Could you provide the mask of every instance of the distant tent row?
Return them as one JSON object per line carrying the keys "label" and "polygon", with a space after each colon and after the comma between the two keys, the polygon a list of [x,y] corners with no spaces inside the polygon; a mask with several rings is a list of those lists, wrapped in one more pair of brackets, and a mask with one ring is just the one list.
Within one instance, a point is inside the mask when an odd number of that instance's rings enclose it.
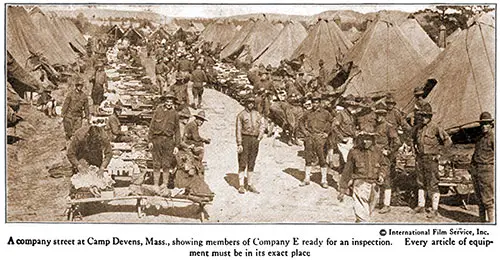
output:
{"label": "distant tent row", "polygon": [[200,37],[202,38],[204,42],[212,42],[212,48],[215,48],[219,43],[222,49],[227,46],[235,35],[237,31],[235,26],[233,23],[229,22],[220,21],[216,21],[216,22],[209,24],[202,33]]}

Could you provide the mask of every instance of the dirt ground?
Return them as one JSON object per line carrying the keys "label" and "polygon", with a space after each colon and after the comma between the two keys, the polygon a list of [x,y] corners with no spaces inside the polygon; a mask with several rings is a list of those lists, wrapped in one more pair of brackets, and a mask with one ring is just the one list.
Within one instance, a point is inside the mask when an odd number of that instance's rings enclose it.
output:
{"label": "dirt ground", "polygon": [[[208,163],[205,180],[216,195],[212,204],[205,207],[209,216],[208,222],[221,223],[295,223],[299,222],[316,223],[350,223],[355,220],[350,196],[342,202],[337,201],[337,182],[340,176],[334,171],[329,172],[329,189],[322,189],[319,184],[319,168],[314,169],[313,184],[306,187],[299,187],[300,180],[304,177],[304,160],[297,155],[303,148],[296,146],[292,147],[272,138],[265,138],[261,143],[256,169],[256,181],[255,185],[261,194],[247,193],[242,195],[237,192],[237,157],[235,137],[235,117],[243,109],[238,102],[212,89],[206,89],[202,106],[209,120],[201,128],[201,136],[212,138],[212,143],[206,147],[205,159]],[[26,120],[15,130],[23,132],[26,139],[7,146],[8,161],[7,184],[7,222],[52,222],[65,221],[66,198],[70,187],[69,177],[55,179],[50,177],[49,168],[70,174],[69,163],[63,150],[65,143],[61,118],[48,118],[27,106],[22,106],[23,116]],[[105,205],[79,220],[85,222],[154,223],[187,222],[199,222],[196,207],[192,206],[162,208],[158,216],[149,215],[143,218],[138,218],[135,212],[134,201]],[[439,211],[441,216],[431,221],[449,223],[478,221],[477,206],[471,204],[468,211],[460,207],[460,200],[445,197]],[[424,223],[430,221],[423,215],[414,215],[409,207],[394,207],[389,214],[382,215],[375,213],[371,221],[389,223]],[[57,95],[60,102],[65,93],[61,91]]]}

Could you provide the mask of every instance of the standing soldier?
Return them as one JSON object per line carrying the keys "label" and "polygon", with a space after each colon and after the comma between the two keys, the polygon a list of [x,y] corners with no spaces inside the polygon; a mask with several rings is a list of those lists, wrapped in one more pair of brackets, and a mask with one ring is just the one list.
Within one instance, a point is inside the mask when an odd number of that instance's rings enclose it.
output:
{"label": "standing soldier", "polygon": [[176,76],[176,80],[175,84],[171,86],[171,90],[173,93],[176,99],[179,106],[178,107],[178,111],[182,110],[183,108],[188,107],[189,103],[189,99],[188,88],[187,84],[185,82],[185,76],[182,75],[182,73],[177,73]]}
{"label": "standing soldier", "polygon": [[238,155],[239,175],[239,193],[244,195],[245,191],[244,183],[245,169],[247,172],[247,183],[248,185],[247,190],[258,194],[259,193],[253,185],[254,166],[259,149],[259,142],[263,137],[266,126],[262,115],[255,110],[255,100],[252,96],[245,100],[245,109],[237,115],[236,122],[236,138]]}
{"label": "standing soldier", "polygon": [[106,73],[104,72],[103,65],[101,62],[96,65],[96,69],[95,73],[91,79],[91,81],[93,84],[91,95],[93,103],[93,113],[97,114],[101,102],[105,100],[104,94],[107,88],[108,81]]}
{"label": "standing soldier", "polygon": [[175,95],[172,93],[166,93],[165,97],[165,103],[158,106],[155,111],[150,126],[148,139],[150,143],[148,147],[152,150],[153,162],[153,173],[154,185],[159,186],[160,178],[160,169],[163,169],[163,186],[168,184],[170,172],[173,168],[175,164],[175,154],[177,154],[181,140],[179,124],[179,116],[177,112],[174,108]]}
{"label": "standing soldier", "polygon": [[354,144],[354,138],[356,129],[354,113],[358,108],[359,105],[356,101],[354,95],[348,95],[342,102],[343,109],[338,111],[337,112],[333,123],[331,143],[332,147],[335,151],[333,144],[337,144],[337,148],[340,155],[339,172],[342,172],[344,166],[347,161],[349,151],[353,148]]}
{"label": "standing soldier", "polygon": [[494,148],[495,136],[493,128],[494,121],[490,113],[484,111],[480,116],[480,122],[482,130],[482,134],[476,145],[469,170],[473,180],[475,193],[479,201],[479,215],[482,222],[494,222],[495,208],[494,210],[495,205],[494,200],[495,196],[494,194],[495,186],[494,165],[495,153]]}
{"label": "standing soldier", "polygon": [[202,100],[202,96],[204,91],[204,86],[208,80],[206,73],[202,70],[202,65],[198,64],[195,69],[192,73],[192,78],[193,84],[192,88],[193,100],[193,105],[192,103],[193,108],[197,109],[201,107]]}
{"label": "standing soldier", "polygon": [[108,120],[105,128],[108,136],[112,142],[131,142],[132,138],[126,134],[126,133],[121,130],[121,124],[118,117],[121,114],[122,110],[121,106],[117,105],[113,108],[113,113],[112,115],[108,117]]}
{"label": "standing soldier", "polygon": [[410,118],[412,122],[412,126],[417,127],[421,127],[421,123],[422,119],[420,114],[419,111],[420,111],[425,107],[429,105],[429,103],[428,102],[424,100],[424,93],[425,95],[424,87],[419,86],[414,89],[414,93],[415,101],[413,112],[413,118]]}
{"label": "standing soldier", "polygon": [[405,119],[404,115],[402,111],[396,107],[396,102],[392,94],[388,94],[385,101],[387,108],[387,110],[386,121],[390,124],[398,128],[401,128],[402,131],[406,133],[410,133],[411,131],[411,127]]}
{"label": "standing soldier", "polygon": [[382,168],[384,178],[384,182],[381,188],[384,188],[383,205],[379,213],[384,214],[390,212],[391,208],[390,207],[392,190],[391,187],[391,176],[393,167],[391,166],[395,165],[395,153],[401,145],[400,139],[395,126],[388,123],[386,119],[387,111],[385,106],[381,104],[378,104],[375,111],[376,116],[375,135],[375,148],[380,151],[382,151],[383,157],[382,159],[386,161],[386,167]]}
{"label": "standing soldier", "polygon": [[89,106],[87,97],[83,91],[84,81],[81,77],[77,76],[74,83],[75,89],[68,93],[63,104],[62,111],[63,120],[63,124],[67,141],[72,137],[74,132],[79,129],[82,125],[82,119],[84,118],[89,119]]}
{"label": "standing soldier", "polygon": [[338,200],[343,201],[344,195],[352,195],[354,205],[354,210],[356,217],[356,222],[364,222],[368,221],[378,201],[379,195],[379,190],[378,185],[384,182],[384,174],[382,169],[387,166],[382,154],[374,145],[375,139],[375,133],[361,132],[358,135],[359,144],[349,152],[347,162],[342,174],[339,186],[339,193]]}
{"label": "standing soldier", "polygon": [[438,172],[440,153],[440,147],[448,148],[452,143],[451,139],[445,131],[431,121],[433,113],[430,105],[426,103],[418,112],[417,116],[422,119],[420,126],[414,127],[414,146],[416,153],[417,179],[417,184],[419,188],[418,193],[418,205],[415,209],[415,213],[423,213],[425,209],[426,196],[425,192],[427,192],[427,197],[431,195],[432,207],[429,212],[428,217],[433,218],[437,216],[440,196],[439,189],[439,179]]}
{"label": "standing soldier", "polygon": [[327,179],[327,166],[325,150],[325,145],[332,127],[333,119],[332,115],[326,110],[321,107],[321,97],[318,93],[311,97],[312,103],[312,110],[304,114],[303,127],[302,127],[305,137],[305,157],[306,161],[305,170],[305,179],[299,186],[305,186],[310,184],[310,179],[313,161],[315,156],[317,156],[321,170],[321,185],[324,189],[328,188]]}
{"label": "standing soldier", "polygon": [[167,74],[166,67],[164,63],[162,58],[161,57],[157,59],[157,62],[155,66],[155,71],[157,84],[158,86],[159,94],[162,95],[165,90],[165,84],[166,80],[165,75]]}

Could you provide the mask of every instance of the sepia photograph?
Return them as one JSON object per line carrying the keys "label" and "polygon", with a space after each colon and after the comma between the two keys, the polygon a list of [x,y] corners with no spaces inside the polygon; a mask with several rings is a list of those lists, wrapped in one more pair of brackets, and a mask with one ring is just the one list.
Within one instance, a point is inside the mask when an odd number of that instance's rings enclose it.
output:
{"label": "sepia photograph", "polygon": [[5,81],[6,87],[5,222],[10,223],[210,223],[279,224],[285,223],[354,224],[495,224],[495,166],[496,4],[139,4],[68,4],[5,4]]}

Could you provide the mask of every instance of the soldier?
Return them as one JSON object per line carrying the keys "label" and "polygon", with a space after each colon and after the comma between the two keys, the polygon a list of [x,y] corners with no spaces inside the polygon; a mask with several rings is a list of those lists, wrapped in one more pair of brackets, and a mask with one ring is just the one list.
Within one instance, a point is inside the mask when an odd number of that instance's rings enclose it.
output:
{"label": "soldier", "polygon": [[202,96],[204,91],[204,86],[208,80],[206,73],[202,70],[202,65],[198,64],[195,69],[192,73],[192,78],[193,84],[192,86],[193,104],[192,103],[193,108],[197,109],[201,107],[202,100]]}
{"label": "soldier", "polygon": [[171,90],[176,98],[176,99],[178,106],[178,111],[179,111],[188,106],[189,102],[188,88],[186,83],[185,82],[185,78],[181,73],[177,73],[176,77],[176,81],[175,84],[171,86]]}
{"label": "soldier", "polygon": [[162,58],[158,58],[155,67],[155,71],[159,94],[162,95],[165,87],[165,84],[166,80],[165,75],[167,74],[167,70]]}
{"label": "soldier", "polygon": [[373,106],[374,104],[373,100],[369,97],[365,97],[360,104],[360,109],[357,111],[356,116],[356,125],[359,131],[373,132],[374,131],[374,127],[376,123],[376,115],[375,115]]}
{"label": "soldier", "polygon": [[117,105],[113,108],[113,113],[112,115],[108,117],[108,120],[105,128],[108,136],[112,142],[131,142],[132,138],[126,134],[126,133],[121,130],[121,125],[118,116],[121,114],[122,110],[121,106]]}
{"label": "soldier", "polygon": [[62,111],[63,120],[63,124],[67,141],[73,136],[73,133],[81,127],[83,118],[89,119],[89,106],[87,97],[83,91],[84,81],[81,77],[77,76],[74,81],[75,89],[68,93],[63,104]]}
{"label": "soldier", "polygon": [[399,136],[395,127],[387,122],[386,118],[387,112],[386,107],[382,104],[378,104],[375,111],[376,116],[375,135],[375,146],[377,150],[382,151],[383,157],[382,159],[386,161],[387,167],[381,168],[383,172],[384,180],[382,187],[384,189],[383,206],[379,212],[381,214],[389,213],[391,209],[390,206],[392,190],[391,187],[391,176],[393,167],[391,166],[395,164],[395,153],[401,145]]}
{"label": "soldier", "polygon": [[359,105],[356,101],[354,95],[348,95],[342,102],[343,109],[337,111],[334,121],[332,130],[331,143],[332,147],[334,151],[336,150],[333,144],[337,144],[338,151],[341,155],[340,159],[339,172],[342,172],[344,165],[347,160],[348,152],[352,149],[354,145],[355,127],[355,121],[354,114],[357,109]]}
{"label": "soldier", "polygon": [[321,100],[321,95],[316,94],[311,97],[312,103],[312,110],[307,112],[304,115],[302,130],[303,129],[305,137],[305,151],[306,155],[305,174],[305,179],[299,186],[305,186],[310,184],[310,180],[312,165],[315,156],[317,156],[321,170],[321,185],[324,189],[328,188],[327,179],[327,167],[325,149],[327,138],[332,128],[333,118],[331,114],[320,106]]}
{"label": "soldier", "polygon": [[187,124],[184,130],[183,143],[189,146],[193,152],[193,154],[197,156],[200,161],[203,161],[204,155],[204,144],[210,144],[211,140],[209,138],[205,138],[201,137],[199,133],[199,129],[207,119],[204,111],[200,111],[198,114],[194,115],[195,119]]}
{"label": "soldier", "polygon": [[414,89],[414,93],[415,101],[413,113],[413,117],[412,119],[410,114],[410,121],[412,121],[412,126],[420,127],[422,119],[419,113],[421,109],[429,104],[428,102],[424,100],[424,93],[425,95],[424,87],[419,86]]}
{"label": "soldier", "polygon": [[480,116],[480,122],[482,131],[482,135],[476,143],[475,149],[469,169],[473,180],[475,193],[479,201],[479,214],[481,222],[489,222],[494,223],[495,217],[495,204],[494,200],[495,196],[494,194],[495,186],[494,166],[495,154],[494,148],[495,144],[495,134],[493,129],[494,125],[494,121],[490,113],[484,111]]}
{"label": "soldier", "polygon": [[255,110],[255,99],[252,97],[248,97],[244,102],[245,109],[237,115],[236,122],[236,138],[238,155],[239,175],[239,193],[244,195],[245,191],[244,183],[245,169],[247,172],[247,183],[248,185],[247,190],[258,194],[259,193],[253,185],[254,166],[259,149],[259,141],[263,138],[265,127],[266,129],[265,121],[261,114]]}
{"label": "soldier", "polygon": [[107,88],[108,81],[106,73],[104,72],[103,65],[102,63],[98,63],[96,66],[96,70],[93,76],[90,81],[91,81],[93,85],[91,95],[93,103],[93,113],[98,113],[99,105],[100,107],[101,102],[105,100],[104,93],[106,92]]}
{"label": "soldier", "polygon": [[354,205],[354,210],[356,217],[356,222],[364,222],[368,221],[378,201],[379,195],[379,190],[378,185],[384,182],[384,174],[382,168],[386,167],[381,151],[374,146],[375,138],[375,133],[361,132],[358,135],[359,144],[349,152],[347,161],[340,180],[338,200],[343,201],[344,195],[352,195]]}
{"label": "soldier", "polygon": [[321,88],[327,85],[327,83],[326,81],[328,76],[327,73],[326,69],[324,67],[324,63],[323,59],[320,59],[318,63],[319,67],[318,82],[319,87]]}
{"label": "soldier", "polygon": [[99,172],[102,174],[109,164],[112,157],[112,151],[111,144],[108,137],[105,132],[104,127],[105,126],[104,119],[92,119],[89,126],[82,127],[77,131],[75,133],[71,140],[67,153],[67,157],[72,166],[73,174],[84,171],[84,167],[80,162],[83,158],[89,165],[93,165],[99,167]]}
{"label": "soldier", "polygon": [[402,131],[406,133],[410,133],[411,131],[411,127],[405,119],[403,112],[396,107],[396,102],[392,94],[388,94],[385,100],[386,106],[387,106],[387,110],[386,121],[390,124],[398,128],[401,128]]}
{"label": "soldier", "polygon": [[181,141],[179,122],[179,116],[177,112],[174,108],[174,102],[176,98],[174,94],[169,92],[164,96],[165,100],[164,104],[160,104],[156,109],[153,115],[150,126],[148,138],[149,142],[149,147],[152,152],[153,160],[153,173],[154,185],[159,186],[160,180],[160,168],[163,169],[163,186],[168,184],[170,172],[175,165],[175,159],[174,155],[177,154]]}
{"label": "soldier", "polygon": [[448,148],[452,143],[451,139],[445,131],[431,121],[433,113],[430,105],[428,104],[421,107],[416,116],[421,118],[421,125],[414,127],[414,147],[416,152],[417,180],[417,184],[419,188],[418,193],[418,205],[415,209],[415,213],[422,213],[425,211],[426,191],[428,196],[431,196],[432,206],[427,217],[432,218],[438,216],[438,209],[440,196],[438,184],[439,184],[438,167],[439,167],[440,149],[441,147]]}

